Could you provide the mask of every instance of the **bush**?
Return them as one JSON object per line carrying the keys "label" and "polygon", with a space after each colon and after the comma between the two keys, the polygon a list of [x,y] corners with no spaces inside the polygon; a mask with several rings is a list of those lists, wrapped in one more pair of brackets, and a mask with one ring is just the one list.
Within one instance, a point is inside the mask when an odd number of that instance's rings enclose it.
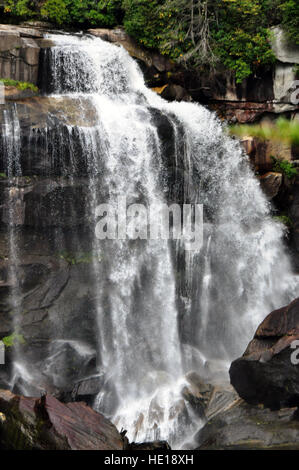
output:
{"label": "bush", "polygon": [[289,216],[287,215],[277,215],[279,216],[275,216],[272,218],[278,222],[282,223],[284,225],[289,229],[293,227],[293,223]]}
{"label": "bush", "polygon": [[69,12],[67,8],[66,2],[63,0],[47,0],[41,8],[40,12],[42,19],[45,19],[58,25],[62,25],[66,23],[70,20],[69,16]]}
{"label": "bush", "polygon": [[42,1],[34,0],[5,0],[5,4],[4,12],[9,17],[22,19],[38,19],[47,20],[59,26],[65,25],[74,27],[79,26],[84,26],[88,27],[95,26],[105,26],[112,27],[122,20],[121,0],[46,0]]}
{"label": "bush", "polygon": [[299,4],[298,0],[290,0],[285,2],[281,5],[282,15],[282,23],[287,34],[290,40],[299,45]]}
{"label": "bush", "polygon": [[271,158],[273,162],[273,170],[279,173],[281,173],[285,175],[288,179],[292,179],[298,175],[298,173],[297,169],[293,166],[291,162],[288,161],[283,159],[279,159],[273,156],[271,156]]}
{"label": "bush", "polygon": [[37,2],[34,0],[6,0],[4,3],[4,13],[5,13],[13,17],[20,17],[20,19],[31,19],[37,17],[39,13],[38,8]]}

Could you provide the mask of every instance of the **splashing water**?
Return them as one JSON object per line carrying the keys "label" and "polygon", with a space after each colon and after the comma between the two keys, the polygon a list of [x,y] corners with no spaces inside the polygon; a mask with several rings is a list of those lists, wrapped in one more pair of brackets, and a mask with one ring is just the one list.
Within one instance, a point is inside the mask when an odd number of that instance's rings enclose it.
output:
{"label": "splashing water", "polygon": [[[45,51],[44,90],[54,98],[63,95],[77,100],[79,106],[83,99],[88,99],[96,111],[96,123],[93,127],[75,125],[83,151],[81,158],[87,162],[89,204],[93,215],[100,200],[116,208],[119,196],[126,197],[127,204],[142,203],[148,206],[173,201],[181,203],[202,203],[204,207],[204,245],[200,251],[189,252],[184,249],[184,244],[157,240],[99,240],[94,236],[92,249],[98,256],[92,266],[97,294],[98,366],[106,375],[106,381],[94,404],[97,409],[111,416],[118,427],[128,429],[128,438],[137,441],[167,439],[177,448],[198,428],[198,420],[182,397],[182,390],[187,384],[184,376],[189,370],[199,368],[208,360],[229,361],[242,352],[258,324],[269,311],[288,302],[298,294],[297,279],[292,273],[282,242],[283,228],[271,219],[269,206],[238,143],[228,138],[216,116],[200,105],[187,103],[167,103],[146,87],[140,70],[124,49],[96,38],[50,35],[56,45]],[[75,152],[72,148],[73,126],[68,126],[69,153],[75,158],[72,167],[76,172]],[[173,166],[172,187],[161,176]],[[107,396],[113,396],[113,403],[107,403]],[[13,142],[19,141],[16,134]]]}

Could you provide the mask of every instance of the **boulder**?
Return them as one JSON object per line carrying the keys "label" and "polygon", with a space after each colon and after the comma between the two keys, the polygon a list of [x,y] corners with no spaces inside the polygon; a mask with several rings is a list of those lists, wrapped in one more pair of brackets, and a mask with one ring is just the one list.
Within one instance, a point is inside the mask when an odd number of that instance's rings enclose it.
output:
{"label": "boulder", "polygon": [[162,98],[163,98],[169,101],[192,101],[191,97],[186,90],[186,89],[179,85],[174,84],[170,84],[163,88],[163,89],[161,93]]}
{"label": "boulder", "polygon": [[295,408],[288,408],[278,411],[271,411],[259,406],[251,406],[240,399],[236,399],[232,396],[227,402],[225,406],[220,409],[214,415],[210,416],[207,422],[199,431],[196,435],[195,439],[197,450],[299,450],[299,421],[296,419]]}
{"label": "boulder", "polygon": [[200,376],[195,372],[189,372],[186,376],[187,383],[182,390],[182,395],[185,400],[189,403],[193,410],[200,418],[204,418],[210,400],[214,389],[213,385],[204,382]]}
{"label": "boulder", "polygon": [[274,311],[270,314],[266,318],[258,328],[253,339],[249,344],[243,356],[232,363],[229,371],[231,383],[239,394],[246,402],[254,405],[262,404],[274,410],[284,407],[290,407],[299,406],[299,381],[298,366],[294,357],[296,345],[295,341],[299,341],[299,299],[295,299],[290,305]]}
{"label": "boulder", "polygon": [[91,406],[95,398],[104,386],[105,382],[105,374],[97,374],[78,381],[75,385],[72,392],[72,399],[75,401],[82,401],[86,402],[86,403]]}
{"label": "boulder", "polygon": [[123,450],[125,446],[124,439],[113,424],[102,415],[93,410],[83,403],[75,403],[63,404],[53,397],[49,395],[38,398],[31,398],[15,395],[8,391],[0,390],[0,450],[7,450]]}
{"label": "boulder", "polygon": [[154,452],[161,451],[168,451],[172,449],[166,441],[153,441],[155,442],[143,443],[132,443],[127,446],[126,450],[131,451],[139,451],[137,450],[146,451],[156,451]]}
{"label": "boulder", "polygon": [[260,177],[260,183],[263,191],[269,200],[275,198],[278,194],[280,190],[283,183],[283,175],[280,173],[272,172],[268,172]]}

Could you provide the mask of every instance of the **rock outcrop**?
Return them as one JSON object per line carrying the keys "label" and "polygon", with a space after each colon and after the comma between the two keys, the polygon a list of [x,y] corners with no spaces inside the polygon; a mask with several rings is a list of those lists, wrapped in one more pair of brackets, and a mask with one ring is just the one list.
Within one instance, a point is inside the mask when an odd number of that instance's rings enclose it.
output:
{"label": "rock outcrop", "polygon": [[21,81],[30,82],[36,84],[38,79],[39,59],[40,48],[39,41],[43,36],[43,33],[37,29],[29,28],[25,28],[9,25],[0,25],[0,78],[11,79]]}
{"label": "rock outcrop", "polygon": [[243,356],[232,363],[230,370],[231,383],[240,395],[247,403],[255,405],[262,404],[274,410],[286,407],[299,406],[299,376],[295,350],[299,343],[299,298],[288,305],[269,314],[258,328],[253,339],[248,346]]}
{"label": "rock outcrop", "polygon": [[265,194],[270,201],[278,195],[283,183],[283,176],[281,173],[271,172],[267,172],[267,173],[261,176],[260,179],[261,186]]}
{"label": "rock outcrop", "polygon": [[233,394],[230,400],[228,399],[226,405],[216,412],[196,435],[195,440],[197,446],[197,450],[299,450],[299,425],[294,408],[288,408],[277,411],[272,411],[256,406],[250,406],[242,400],[235,398]]}

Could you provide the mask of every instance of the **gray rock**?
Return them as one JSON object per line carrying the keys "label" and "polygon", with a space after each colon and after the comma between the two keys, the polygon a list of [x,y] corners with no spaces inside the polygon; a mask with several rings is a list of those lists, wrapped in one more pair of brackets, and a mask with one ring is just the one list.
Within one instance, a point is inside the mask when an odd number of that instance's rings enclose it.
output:
{"label": "gray rock", "polygon": [[272,43],[272,47],[277,59],[281,62],[286,63],[295,64],[299,64],[299,46],[290,43],[290,42],[286,37],[284,31],[279,27],[273,27],[272,30],[272,37],[271,41]]}
{"label": "gray rock", "polygon": [[204,426],[197,434],[195,438],[198,450],[299,450],[299,421],[295,420],[294,409],[285,409],[276,412],[267,410],[256,406],[254,407],[247,404],[241,399],[233,400],[218,413],[210,418]]}

